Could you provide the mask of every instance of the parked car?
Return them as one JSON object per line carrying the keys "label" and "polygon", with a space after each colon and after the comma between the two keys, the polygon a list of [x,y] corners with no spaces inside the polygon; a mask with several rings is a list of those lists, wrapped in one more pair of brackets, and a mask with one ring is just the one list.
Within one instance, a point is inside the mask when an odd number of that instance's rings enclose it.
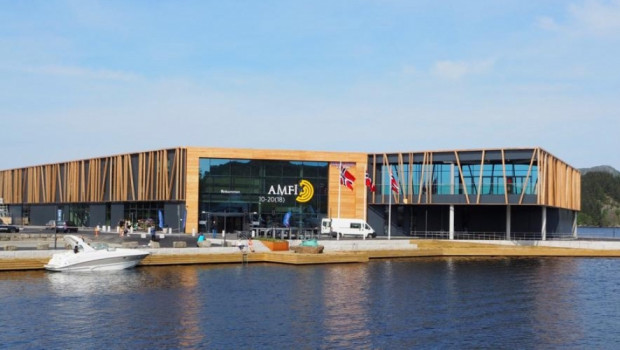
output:
{"label": "parked car", "polygon": [[55,220],[51,220],[46,223],[45,228],[47,230],[54,230],[56,227],[56,222]]}
{"label": "parked car", "polygon": [[78,227],[72,221],[66,220],[59,220],[61,221],[56,221],[55,226],[55,232],[57,233],[61,232],[66,233],[73,232],[77,233],[78,231]]}
{"label": "parked car", "polygon": [[1,218],[0,220],[0,232],[4,232],[15,233],[19,232],[19,228],[17,226],[5,224],[2,220]]}

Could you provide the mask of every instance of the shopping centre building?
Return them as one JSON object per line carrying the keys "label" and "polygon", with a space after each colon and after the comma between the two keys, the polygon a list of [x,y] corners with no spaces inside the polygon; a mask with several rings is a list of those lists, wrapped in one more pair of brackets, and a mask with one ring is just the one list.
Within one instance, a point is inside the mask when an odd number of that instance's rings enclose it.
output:
{"label": "shopping centre building", "polygon": [[580,172],[541,148],[488,149],[383,153],[372,153],[179,147],[33,166],[0,171],[0,197],[15,225],[42,225],[51,220],[70,220],[81,226],[91,227],[108,225],[114,227],[120,222],[140,223],[153,222],[174,232],[249,231],[258,227],[289,227],[306,232],[316,232],[322,218],[364,218],[380,236],[407,236],[455,239],[547,239],[570,237],[576,235],[576,215],[580,208]]}

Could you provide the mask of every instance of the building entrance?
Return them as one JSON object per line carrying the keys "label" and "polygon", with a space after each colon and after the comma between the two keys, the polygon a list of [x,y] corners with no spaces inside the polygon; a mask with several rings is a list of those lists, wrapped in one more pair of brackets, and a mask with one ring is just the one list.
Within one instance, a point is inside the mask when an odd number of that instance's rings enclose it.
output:
{"label": "building entrance", "polygon": [[216,212],[212,213],[212,215],[215,219],[217,232],[221,232],[232,233],[247,230],[248,226],[246,216],[242,213],[232,213],[222,212],[220,213]]}

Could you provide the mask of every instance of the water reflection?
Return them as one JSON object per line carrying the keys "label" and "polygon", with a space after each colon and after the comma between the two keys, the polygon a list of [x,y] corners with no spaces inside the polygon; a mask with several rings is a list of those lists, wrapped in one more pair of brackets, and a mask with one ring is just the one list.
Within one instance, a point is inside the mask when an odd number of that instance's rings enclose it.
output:
{"label": "water reflection", "polygon": [[52,349],[81,348],[228,348],[373,348],[610,348],[620,343],[620,336],[615,332],[620,315],[620,277],[617,273],[620,259],[538,258],[429,258],[416,259],[377,260],[366,264],[292,266],[268,264],[144,267],[111,273],[75,274],[39,272],[0,273],[0,291],[3,296],[0,324],[7,325],[0,334],[0,342],[8,348],[48,348]]}
{"label": "water reflection", "polygon": [[95,294],[98,296],[125,293],[135,289],[143,283],[139,273],[134,270],[123,270],[119,271],[85,272],[66,273],[60,272],[50,272],[46,274],[51,292],[64,297],[79,296],[86,298],[91,295]]}
{"label": "water reflection", "polygon": [[368,337],[371,329],[369,310],[370,302],[368,274],[368,269],[362,268],[357,264],[328,266],[325,270],[324,290],[322,302],[324,306],[323,322],[325,331],[323,335],[324,342],[337,347],[369,348]]}

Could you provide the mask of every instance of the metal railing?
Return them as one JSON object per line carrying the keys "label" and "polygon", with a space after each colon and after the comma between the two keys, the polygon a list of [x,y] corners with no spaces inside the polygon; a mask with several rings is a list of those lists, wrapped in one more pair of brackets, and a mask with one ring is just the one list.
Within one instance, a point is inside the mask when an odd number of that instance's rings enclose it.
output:
{"label": "metal railing", "polygon": [[[506,232],[470,232],[454,231],[454,240],[507,240]],[[434,239],[445,240],[449,239],[449,232],[445,231],[413,231],[409,233],[411,237],[426,239]],[[542,234],[533,232],[511,232],[510,236],[510,240],[542,240]],[[572,233],[546,233],[546,240],[573,240],[575,239]]]}

